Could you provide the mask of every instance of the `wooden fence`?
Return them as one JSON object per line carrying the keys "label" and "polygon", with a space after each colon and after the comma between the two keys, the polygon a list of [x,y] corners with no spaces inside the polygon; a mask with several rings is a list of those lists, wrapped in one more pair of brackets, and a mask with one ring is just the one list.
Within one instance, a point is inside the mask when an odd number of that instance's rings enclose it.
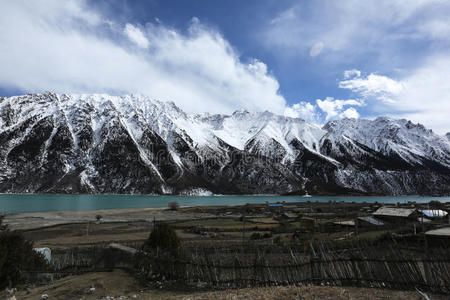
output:
{"label": "wooden fence", "polygon": [[198,285],[219,288],[261,286],[284,285],[307,285],[314,284],[324,285],[377,287],[399,289],[413,289],[418,288],[435,292],[450,293],[450,260],[449,251],[445,249],[437,250],[422,258],[418,258],[416,254],[390,247],[386,249],[374,249],[370,248],[339,251],[322,247],[318,251],[313,249],[313,255],[308,255],[293,250],[288,253],[272,254],[264,253],[225,255],[219,252],[215,253],[207,252],[190,253],[189,257],[175,259],[158,255],[144,255],[139,260],[138,270],[141,275],[153,279],[157,276],[180,281],[190,285]]}
{"label": "wooden fence", "polygon": [[447,247],[429,249],[426,254],[415,249],[402,248],[395,244],[379,246],[358,244],[343,248],[321,244],[315,244],[306,253],[302,247],[294,247],[276,248],[274,252],[269,248],[246,248],[224,251],[220,248],[192,249],[174,258],[163,251],[152,253],[139,252],[135,255],[107,247],[98,247],[74,249],[54,256],[52,271],[58,274],[63,274],[97,271],[115,268],[125,268],[147,280],[175,280],[185,284],[213,288],[224,288],[287,285],[325,285],[375,287],[399,289],[418,289],[442,293],[450,293],[450,251]]}

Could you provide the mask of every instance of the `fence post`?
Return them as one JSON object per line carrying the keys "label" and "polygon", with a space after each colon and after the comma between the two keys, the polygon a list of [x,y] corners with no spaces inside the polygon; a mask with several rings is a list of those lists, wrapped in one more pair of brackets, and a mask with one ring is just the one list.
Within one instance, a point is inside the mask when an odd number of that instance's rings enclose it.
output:
{"label": "fence post", "polygon": [[311,256],[310,260],[311,276],[311,281],[315,284],[319,282],[320,280],[319,264],[319,260],[318,257],[314,256]]}
{"label": "fence post", "polygon": [[242,218],[243,225],[242,232],[242,245],[244,248],[245,244],[245,215],[243,215]]}

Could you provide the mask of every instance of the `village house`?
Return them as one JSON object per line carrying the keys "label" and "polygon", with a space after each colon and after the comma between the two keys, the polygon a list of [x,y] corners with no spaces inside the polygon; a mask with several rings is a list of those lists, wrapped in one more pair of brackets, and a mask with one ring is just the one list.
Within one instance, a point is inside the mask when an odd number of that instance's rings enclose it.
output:
{"label": "village house", "polygon": [[279,221],[287,222],[291,222],[295,221],[299,219],[299,217],[296,213],[284,212],[278,216],[273,219],[275,219]]}
{"label": "village house", "polygon": [[372,214],[375,218],[383,221],[395,224],[405,224],[410,223],[416,221],[419,215],[416,209],[412,208],[402,208],[382,206]]}

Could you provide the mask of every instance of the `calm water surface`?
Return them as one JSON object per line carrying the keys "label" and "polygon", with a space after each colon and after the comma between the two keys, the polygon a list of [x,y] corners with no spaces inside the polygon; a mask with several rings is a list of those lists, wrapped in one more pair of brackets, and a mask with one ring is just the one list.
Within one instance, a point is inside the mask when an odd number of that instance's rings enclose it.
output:
{"label": "calm water surface", "polygon": [[398,202],[403,203],[410,201],[421,202],[428,202],[432,200],[437,200],[443,202],[450,202],[450,197],[422,197],[416,196],[394,197],[348,197],[343,196],[335,197],[331,196],[315,197],[287,196],[162,196],[140,195],[53,195],[41,194],[37,195],[23,194],[0,194],[0,213],[38,212],[49,211],[82,210],[114,209],[119,208],[158,207],[167,207],[169,202],[176,201],[182,206],[223,205],[236,205],[250,203],[263,203],[267,201],[272,203],[280,201],[291,202],[301,202],[312,201],[325,202],[332,201],[365,202],[372,203],[376,202],[385,203],[394,203]]}

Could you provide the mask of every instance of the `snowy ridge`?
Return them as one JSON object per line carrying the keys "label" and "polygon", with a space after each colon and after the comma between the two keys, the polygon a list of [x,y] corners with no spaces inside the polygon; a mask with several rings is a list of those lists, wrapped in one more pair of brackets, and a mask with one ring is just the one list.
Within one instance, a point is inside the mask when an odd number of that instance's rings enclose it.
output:
{"label": "snowy ridge", "polygon": [[285,117],[268,112],[237,111],[230,115],[186,114],[172,102],[162,102],[143,95],[112,96],[104,94],[60,94],[47,93],[0,98],[0,191],[13,192],[161,193],[179,193],[190,190],[211,191],[215,193],[300,193],[337,193],[430,194],[446,195],[450,193],[450,134],[440,136],[420,125],[408,121],[381,117],[374,120],[350,119],[329,122],[322,128],[298,118]]}
{"label": "snowy ridge", "polygon": [[395,153],[410,163],[421,164],[420,158],[425,158],[440,162],[449,167],[450,167],[450,145],[449,141],[427,129],[422,124],[414,124],[410,121],[404,119],[398,120],[385,117],[380,117],[374,120],[356,119],[346,119],[330,122],[323,127],[337,139],[349,138],[370,148],[387,155]]}

